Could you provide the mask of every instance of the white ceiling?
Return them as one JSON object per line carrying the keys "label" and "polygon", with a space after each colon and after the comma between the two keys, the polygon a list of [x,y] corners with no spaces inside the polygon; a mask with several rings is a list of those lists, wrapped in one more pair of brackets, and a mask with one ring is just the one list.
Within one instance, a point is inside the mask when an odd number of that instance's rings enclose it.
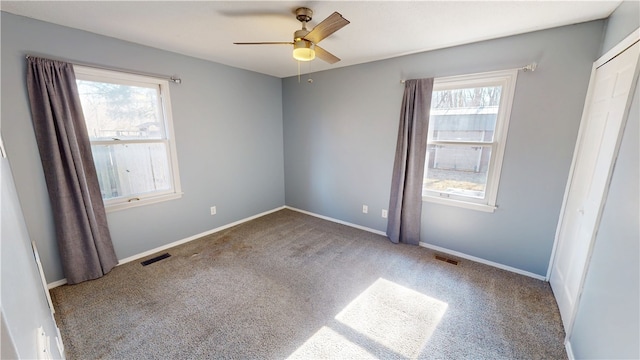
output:
{"label": "white ceiling", "polygon": [[414,53],[576,23],[606,18],[622,1],[365,1],[300,1],[12,1],[1,1],[0,8],[3,11],[154,47],[278,77],[297,75],[298,66],[291,56],[291,48],[285,45],[237,46],[232,42],[291,41],[294,31],[301,28],[293,13],[296,8],[303,6],[310,8],[315,12],[309,28],[314,26],[336,10],[352,22],[320,43],[323,48],[341,58],[341,62],[331,65],[318,59],[301,65],[302,72],[312,72],[389,58]]}

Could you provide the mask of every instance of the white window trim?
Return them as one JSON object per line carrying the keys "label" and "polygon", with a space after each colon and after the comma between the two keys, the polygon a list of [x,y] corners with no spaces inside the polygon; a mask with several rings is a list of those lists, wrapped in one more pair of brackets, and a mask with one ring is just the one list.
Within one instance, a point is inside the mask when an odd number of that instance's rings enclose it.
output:
{"label": "white window trim", "polygon": [[498,84],[503,86],[494,136],[494,143],[490,160],[484,199],[476,199],[459,195],[430,191],[423,195],[423,201],[448,205],[486,212],[494,212],[497,208],[496,202],[503,162],[504,153],[514,97],[518,70],[507,70],[438,78],[434,79],[433,91],[448,90],[463,87],[485,86]]}
{"label": "white window trim", "polygon": [[[118,84],[139,85],[141,83],[159,87],[160,97],[160,101],[164,117],[164,124],[166,135],[166,139],[162,139],[167,145],[168,159],[168,163],[173,182],[173,190],[165,192],[155,192],[151,194],[143,195],[144,194],[128,197],[123,197],[104,201],[105,208],[107,213],[181,198],[183,194],[181,187],[174,133],[169,86],[169,82],[163,79],[146,76],[101,69],[83,66],[74,65],[74,70],[76,77],[80,80],[107,82],[114,82],[116,79]],[[133,140],[127,142],[144,142],[144,140]],[[100,143],[100,141],[94,141],[91,143]]]}

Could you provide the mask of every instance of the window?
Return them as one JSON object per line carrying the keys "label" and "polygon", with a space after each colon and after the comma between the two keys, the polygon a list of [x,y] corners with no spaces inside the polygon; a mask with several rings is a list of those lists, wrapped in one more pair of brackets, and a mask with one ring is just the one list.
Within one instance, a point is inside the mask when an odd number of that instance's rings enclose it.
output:
{"label": "window", "polygon": [[423,200],[442,203],[491,212],[495,210],[498,185],[517,74],[517,70],[504,71],[435,79],[431,105],[423,188]]}
{"label": "window", "polygon": [[89,136],[95,165],[102,195],[107,211],[115,210],[178,198],[181,194],[171,117],[168,81],[147,77],[97,69],[75,66],[78,89]]}

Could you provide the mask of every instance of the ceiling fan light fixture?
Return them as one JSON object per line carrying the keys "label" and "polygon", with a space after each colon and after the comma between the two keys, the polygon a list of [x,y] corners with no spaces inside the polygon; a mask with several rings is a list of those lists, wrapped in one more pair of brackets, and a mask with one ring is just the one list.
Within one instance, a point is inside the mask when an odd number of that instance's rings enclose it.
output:
{"label": "ceiling fan light fixture", "polygon": [[302,23],[302,28],[294,32],[293,37],[293,42],[289,41],[285,42],[245,42],[233,43],[239,45],[293,45],[293,50],[292,55],[295,60],[304,62],[313,61],[316,57],[332,65],[340,60],[340,59],[321,47],[316,45],[321,41],[350,23],[350,22],[339,13],[335,12],[323,20],[312,29],[308,30],[306,26],[308,22],[312,20],[313,10],[303,7],[296,9],[296,19]]}
{"label": "ceiling fan light fixture", "polygon": [[299,61],[312,61],[315,57],[315,51],[314,49],[315,45],[311,42],[303,39],[299,39],[294,41],[293,58]]}

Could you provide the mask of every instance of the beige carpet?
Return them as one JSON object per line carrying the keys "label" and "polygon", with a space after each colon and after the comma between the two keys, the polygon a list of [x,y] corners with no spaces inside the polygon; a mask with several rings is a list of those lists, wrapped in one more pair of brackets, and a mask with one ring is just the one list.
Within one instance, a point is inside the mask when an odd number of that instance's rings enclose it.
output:
{"label": "beige carpet", "polygon": [[436,359],[564,359],[563,330],[556,305],[547,283],[465,260],[456,265],[436,260],[432,251],[420,247],[392,244],[384,237],[288,210],[282,210],[169,250],[171,257],[144,267],[138,261],[122,265],[103,278],[71,286],[61,286],[51,291],[68,359],[193,359],[216,358],[251,359],[357,359],[372,358],[395,359],[413,358]]}

